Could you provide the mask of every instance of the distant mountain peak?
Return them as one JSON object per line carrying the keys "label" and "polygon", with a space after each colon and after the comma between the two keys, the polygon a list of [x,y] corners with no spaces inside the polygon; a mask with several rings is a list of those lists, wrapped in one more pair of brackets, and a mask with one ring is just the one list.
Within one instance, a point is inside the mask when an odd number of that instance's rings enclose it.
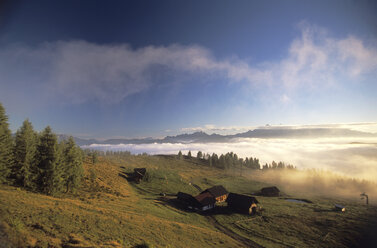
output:
{"label": "distant mountain peak", "polygon": [[[230,142],[234,139],[241,138],[307,138],[330,137],[377,137],[377,134],[370,133],[341,128],[299,128],[277,127],[263,127],[232,135],[208,134],[203,131],[197,131],[190,134],[186,133],[173,136],[167,136],[162,139],[151,138],[133,139],[109,139],[102,141],[94,139],[85,139],[75,138],[76,143],[81,146],[95,144],[140,144],[163,143],[199,143]],[[59,135],[59,139],[67,139],[68,135]]]}

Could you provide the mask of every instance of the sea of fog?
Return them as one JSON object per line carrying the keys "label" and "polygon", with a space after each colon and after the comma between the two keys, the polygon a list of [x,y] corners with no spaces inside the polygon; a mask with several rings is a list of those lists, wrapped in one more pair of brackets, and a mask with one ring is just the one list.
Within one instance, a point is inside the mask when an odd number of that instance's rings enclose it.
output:
{"label": "sea of fog", "polygon": [[192,143],[186,144],[182,143],[124,144],[113,145],[105,144],[95,144],[81,147],[87,149],[121,151],[129,151],[135,154],[145,153],[152,154],[177,154],[180,149],[185,155],[190,150],[195,157],[197,151],[201,151],[205,153],[215,153],[220,154],[232,151],[240,157],[254,157],[259,158],[261,164],[270,163],[274,160],[292,164],[298,168],[304,169],[314,168],[328,170],[356,178],[361,178],[373,181],[377,181],[377,138],[363,138],[325,138],[303,139],[294,139],[292,138],[280,139],[245,138],[234,140],[228,143]]}

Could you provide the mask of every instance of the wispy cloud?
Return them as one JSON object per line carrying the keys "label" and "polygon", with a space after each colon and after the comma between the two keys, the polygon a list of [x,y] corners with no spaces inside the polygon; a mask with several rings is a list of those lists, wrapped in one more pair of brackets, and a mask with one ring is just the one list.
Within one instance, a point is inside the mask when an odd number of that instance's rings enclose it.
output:
{"label": "wispy cloud", "polygon": [[[138,49],[133,49],[127,45],[100,45],[82,41],[61,41],[44,44],[33,48],[16,46],[0,51],[1,82],[12,82],[28,81],[38,85],[57,95],[61,95],[74,102],[78,103],[90,100],[96,100],[107,103],[115,103],[119,102],[128,96],[148,89],[158,82],[154,78],[163,73],[172,80],[187,77],[187,71],[193,75],[205,75],[219,73],[226,81],[239,81],[243,80],[254,81],[259,72],[255,72],[245,62],[236,59],[220,61],[213,58],[208,50],[202,47],[173,45],[165,47],[150,46]],[[21,70],[22,75],[18,74]]]}
{"label": "wispy cloud", "polygon": [[188,132],[188,133],[193,132],[204,131],[202,132],[212,133],[227,134],[231,134],[237,132],[242,132],[254,129],[257,127],[255,126],[219,126],[211,124],[207,124],[203,126],[192,127],[188,127],[182,128],[181,127],[180,132]]}
{"label": "wispy cloud", "polygon": [[319,28],[305,24],[301,24],[301,35],[293,41],[285,58],[275,61],[263,61],[254,65],[236,57],[225,59],[217,59],[211,55],[211,51],[199,46],[183,46],[179,45],[161,46],[150,46],[138,49],[134,49],[126,44],[106,45],[100,45],[82,41],[63,41],[47,43],[36,47],[16,46],[0,49],[0,82],[21,84],[26,81],[48,91],[47,94],[59,95],[73,102],[78,103],[93,100],[108,103],[116,103],[131,95],[147,90],[159,81],[154,79],[159,75],[163,74],[172,81],[183,81],[187,74],[205,77],[213,77],[227,82],[242,83],[252,87],[260,87],[279,91],[281,102],[288,103],[292,101],[292,92],[298,88],[322,88],[352,80],[366,73],[376,73],[377,67],[377,47],[368,46],[361,40],[353,36],[342,39],[331,38],[325,31]]}

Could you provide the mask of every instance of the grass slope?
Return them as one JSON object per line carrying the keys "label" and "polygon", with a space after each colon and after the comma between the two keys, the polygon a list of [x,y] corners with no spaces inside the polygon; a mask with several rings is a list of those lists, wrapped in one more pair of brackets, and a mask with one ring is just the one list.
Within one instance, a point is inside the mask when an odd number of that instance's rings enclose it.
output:
{"label": "grass slope", "polygon": [[[208,167],[205,161],[194,159],[177,160],[174,156],[138,156],[114,157],[100,158],[100,162],[94,165],[89,162],[85,163],[85,181],[82,188],[75,194],[53,197],[29,192],[10,186],[0,186],[0,237],[5,247],[41,247],[134,247],[145,242],[154,247],[240,247],[247,246],[247,239],[265,247],[358,247],[369,224],[376,220],[377,212],[376,207],[371,206],[367,208],[361,204],[343,199],[327,199],[307,196],[313,203],[298,204],[276,198],[257,197],[263,209],[258,216],[252,217],[233,213],[206,215],[184,211],[176,207],[164,198],[160,197],[160,193],[175,194],[179,191],[195,194],[199,193],[198,187],[203,189],[218,184],[224,185],[229,191],[248,194],[256,191],[267,184],[238,176],[232,171],[226,172]],[[125,173],[132,171],[136,167],[146,167],[150,175],[150,180],[135,184],[124,179]],[[335,201],[347,206],[347,211],[343,213],[330,211]]]}

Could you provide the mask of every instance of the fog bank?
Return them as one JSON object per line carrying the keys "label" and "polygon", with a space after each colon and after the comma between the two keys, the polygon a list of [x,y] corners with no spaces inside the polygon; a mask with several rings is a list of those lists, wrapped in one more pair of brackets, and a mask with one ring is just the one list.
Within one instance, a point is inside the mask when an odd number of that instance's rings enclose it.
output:
{"label": "fog bank", "polygon": [[314,168],[332,171],[355,178],[368,179],[366,180],[377,181],[377,138],[328,138],[306,139],[271,139],[249,138],[238,139],[228,143],[194,143],[184,144],[180,143],[176,144],[168,143],[156,144],[121,144],[117,145],[97,144],[81,147],[89,149],[120,151],[129,151],[135,154],[141,153],[156,154],[177,154],[180,149],[185,155],[189,150],[195,155],[197,151],[201,151],[205,153],[215,153],[219,154],[232,151],[236,153],[241,157],[256,157],[260,159],[261,164],[270,163],[273,161],[282,161],[292,164],[298,168],[305,169]]}

